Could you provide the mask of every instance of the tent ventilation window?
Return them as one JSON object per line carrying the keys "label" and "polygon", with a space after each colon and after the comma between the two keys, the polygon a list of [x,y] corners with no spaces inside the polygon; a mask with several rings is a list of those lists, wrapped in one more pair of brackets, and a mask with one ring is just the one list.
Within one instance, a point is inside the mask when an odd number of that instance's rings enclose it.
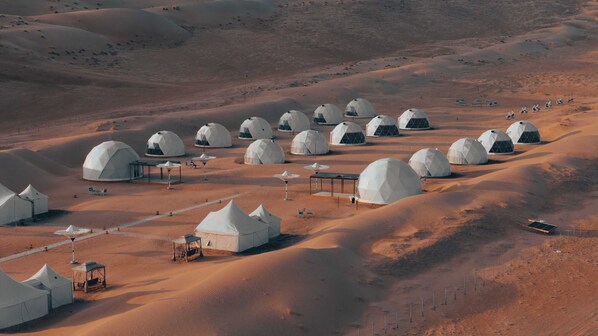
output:
{"label": "tent ventilation window", "polygon": [[249,138],[249,139],[253,138],[248,128],[244,127],[242,132],[240,132],[239,137],[242,138]]}
{"label": "tent ventilation window", "polygon": [[427,118],[413,118],[411,119],[410,119],[406,126],[406,128],[417,129],[425,128],[429,128],[429,123]]}
{"label": "tent ventilation window", "polygon": [[161,149],[159,144],[157,143],[153,143],[153,148],[148,144],[147,146],[146,153],[150,155],[164,155],[162,150]]}
{"label": "tent ventilation window", "polygon": [[381,125],[376,128],[376,130],[374,134],[376,136],[397,136],[399,135],[399,131],[396,125]]}

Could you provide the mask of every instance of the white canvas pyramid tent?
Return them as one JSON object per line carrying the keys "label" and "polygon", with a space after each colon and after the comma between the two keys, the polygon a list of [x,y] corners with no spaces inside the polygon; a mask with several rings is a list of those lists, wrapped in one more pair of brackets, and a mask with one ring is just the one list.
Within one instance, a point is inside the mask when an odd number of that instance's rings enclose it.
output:
{"label": "white canvas pyramid tent", "polygon": [[246,140],[267,139],[271,139],[273,135],[271,127],[269,123],[265,119],[258,117],[251,117],[242,122],[240,127],[239,134],[239,139]]}
{"label": "white canvas pyramid tent", "polygon": [[317,131],[311,130],[306,130],[296,135],[292,141],[291,146],[291,154],[298,155],[321,155],[329,153],[329,147],[326,139],[323,134]]}
{"label": "white canvas pyramid tent", "polygon": [[199,147],[204,147],[223,148],[232,146],[232,138],[230,132],[225,127],[220,124],[216,123],[208,123],[200,128],[196,134],[194,146]]}
{"label": "white canvas pyramid tent", "polygon": [[394,118],[384,115],[380,115],[371,119],[366,126],[366,135],[372,137],[397,136],[399,135],[399,130]]}
{"label": "white canvas pyramid tent", "polygon": [[477,139],[484,147],[489,155],[502,154],[510,154],[514,153],[514,146],[512,141],[510,137],[504,132],[494,129],[486,131]]}
{"label": "white canvas pyramid tent", "polygon": [[60,306],[73,303],[73,285],[71,280],[62,276],[53,270],[49,265],[45,264],[37,273],[27,280],[23,281],[23,283],[36,288],[49,291],[49,293],[51,304],[50,308],[54,309]]}
{"label": "white canvas pyramid tent", "polygon": [[359,198],[359,202],[382,205],[391,203],[408,196],[420,194],[422,190],[420,178],[416,172],[407,164],[400,160],[392,158],[385,158],[373,162],[364,169],[360,175],[358,184]]}
{"label": "white canvas pyramid tent", "polygon": [[450,163],[443,153],[436,149],[428,148],[420,150],[413,155],[409,161],[409,164],[418,175],[424,177],[442,177],[449,176],[451,173]]}
{"label": "white canvas pyramid tent", "polygon": [[259,139],[250,144],[246,150],[244,158],[244,163],[253,165],[264,164],[283,164],[285,161],[285,155],[282,147],[273,141],[269,139]]}
{"label": "white canvas pyramid tent", "polygon": [[253,212],[248,215],[262,222],[268,224],[269,228],[268,231],[268,235],[269,239],[275,238],[280,235],[281,219],[273,214],[261,204],[258,208],[256,208]]}
{"label": "white canvas pyramid tent", "polygon": [[527,121],[518,121],[510,125],[506,132],[509,136],[514,144],[537,144],[541,143],[541,140],[539,130],[531,123]]}
{"label": "white canvas pyramid tent", "polygon": [[371,118],[376,115],[374,109],[373,105],[367,100],[362,98],[355,98],[348,103],[345,110],[345,117],[362,118]]}
{"label": "white canvas pyramid tent", "polygon": [[92,181],[124,181],[138,178],[143,176],[143,167],[139,166],[131,166],[130,163],[139,160],[139,156],[131,147],[124,143],[116,141],[106,141],[93,148],[88,154],[83,165],[83,178]]}
{"label": "white canvas pyramid tent", "polygon": [[478,165],[487,163],[488,159],[488,156],[484,147],[480,142],[475,139],[469,138],[463,138],[454,142],[450,147],[447,154],[447,159],[451,164],[464,165]]}
{"label": "white canvas pyramid tent", "polygon": [[313,114],[314,123],[321,125],[337,125],[343,121],[343,115],[341,110],[336,106],[332,104],[324,104],[317,107]]}
{"label": "white canvas pyramid tent", "polygon": [[280,117],[278,125],[278,130],[282,132],[290,132],[297,133],[301,132],[305,130],[309,130],[310,126],[310,121],[308,117],[303,113],[299,111],[295,110],[291,110],[286,112]]}
{"label": "white canvas pyramid tent", "polygon": [[49,310],[49,292],[45,290],[40,290],[14,280],[0,269],[0,329],[6,328],[39,318],[48,314]]}
{"label": "white canvas pyramid tent", "polygon": [[0,185],[0,225],[7,224],[30,218],[33,216],[33,206],[31,202],[21,198],[15,193],[1,184]]}
{"label": "white canvas pyramid tent", "polygon": [[403,112],[403,113],[399,118],[399,128],[409,130],[423,130],[431,128],[429,122],[427,115],[422,110],[411,108]]}
{"label": "white canvas pyramid tent", "polygon": [[197,236],[201,238],[202,246],[206,248],[236,252],[240,252],[255,247],[268,243],[269,225],[253,218],[244,213],[232,200],[222,209],[215,212],[210,212],[200,224],[196,227],[195,232]]}
{"label": "white canvas pyramid tent", "polygon": [[185,151],[183,142],[178,135],[173,132],[169,131],[159,131],[151,136],[148,141],[146,147],[146,151],[145,155],[149,157],[176,157],[185,155]]}
{"label": "white canvas pyramid tent", "polygon": [[366,143],[365,135],[363,131],[360,126],[352,122],[342,122],[333,129],[330,134],[330,144],[335,145],[362,145]]}
{"label": "white canvas pyramid tent", "polygon": [[36,215],[48,212],[48,196],[43,194],[37,190],[30,184],[29,184],[27,188],[18,195],[23,199],[28,200],[33,204],[33,215]]}

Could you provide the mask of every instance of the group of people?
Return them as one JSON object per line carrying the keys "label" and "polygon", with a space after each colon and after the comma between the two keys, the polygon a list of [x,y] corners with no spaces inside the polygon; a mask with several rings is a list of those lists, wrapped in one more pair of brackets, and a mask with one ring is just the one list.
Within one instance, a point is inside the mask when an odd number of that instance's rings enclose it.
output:
{"label": "group of people", "polygon": [[[514,111],[511,111],[507,113],[506,118],[508,120],[515,119],[516,115]],[[541,109],[539,104],[534,104],[532,107],[532,111],[535,112],[539,112]],[[527,106],[523,106],[520,110],[520,114],[523,115],[528,113],[528,109]],[[556,104],[559,105],[563,105],[564,103],[563,98],[560,97],[556,99]],[[545,102],[545,107],[547,108],[551,108],[552,106],[552,102],[553,101],[549,100]],[[568,103],[573,102],[573,98],[574,97],[570,96],[566,99]]]}

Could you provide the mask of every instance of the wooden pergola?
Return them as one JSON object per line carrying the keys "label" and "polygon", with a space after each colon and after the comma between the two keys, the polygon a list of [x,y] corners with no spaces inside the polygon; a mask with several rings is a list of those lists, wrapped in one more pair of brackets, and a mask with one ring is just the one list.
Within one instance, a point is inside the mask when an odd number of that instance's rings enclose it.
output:
{"label": "wooden pergola", "polygon": [[[134,172],[140,167],[142,168],[144,176],[138,179],[132,179],[132,181],[140,182],[155,183],[164,183],[164,169],[156,167],[161,164],[164,164],[169,161],[172,163],[181,164],[178,168],[179,172],[177,180],[175,174],[170,175],[175,178],[171,183],[182,183],[182,165],[180,161],[164,160],[137,160],[130,163],[131,171],[131,175],[132,177]],[[155,167],[160,170],[160,178],[158,182],[152,182],[151,175],[152,167]]]}
{"label": "wooden pergola", "polygon": [[340,194],[345,194],[345,181],[352,182],[352,190],[351,195],[355,195],[357,190],[356,185],[359,178],[359,174],[342,173],[328,172],[317,172],[310,176],[310,195],[312,195],[312,180],[316,180],[316,182],[320,182],[321,193],[323,193],[324,185],[324,181],[330,180],[330,197],[335,197],[335,192],[334,187],[335,181],[340,181]]}
{"label": "wooden pergola", "polygon": [[107,287],[106,280],[106,274],[105,265],[97,263],[93,261],[89,261],[82,264],[76,267],[72,268],[73,272],[73,278],[72,276],[73,286],[73,290],[82,290],[86,293],[91,290]]}
{"label": "wooden pergola", "polygon": [[201,242],[201,238],[196,236],[192,234],[187,234],[174,240],[173,241],[173,254],[172,261],[181,260],[185,260],[187,263],[190,259],[190,257],[196,256],[196,258],[202,258],[203,254]]}

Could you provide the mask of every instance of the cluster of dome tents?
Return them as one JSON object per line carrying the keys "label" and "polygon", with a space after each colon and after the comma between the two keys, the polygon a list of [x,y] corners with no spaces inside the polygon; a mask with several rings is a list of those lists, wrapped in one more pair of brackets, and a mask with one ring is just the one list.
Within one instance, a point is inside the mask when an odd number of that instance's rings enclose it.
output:
{"label": "cluster of dome tents", "polygon": [[[391,159],[373,163],[364,170],[359,179],[360,201],[379,204],[387,204],[403,197],[421,192],[420,177],[445,177],[451,174],[451,165],[477,165],[487,163],[489,155],[514,153],[514,144],[540,144],[540,133],[534,125],[526,121],[516,121],[504,132],[494,128],[481,134],[478,139],[465,138],[455,141],[450,147],[446,156],[435,148],[424,148],[415,153],[407,164]],[[384,115],[376,115],[373,105],[364,98],[355,98],[348,103],[344,113],[334,104],[322,104],[315,109],[312,119],[315,124],[334,126],[328,139],[320,132],[310,129],[310,120],[303,112],[292,110],[283,113],[279,120],[277,129],[281,132],[296,133],[291,143],[290,153],[294,155],[323,155],[329,153],[329,146],[364,145],[367,137],[393,137],[399,135],[400,130],[430,130],[430,122],[426,113],[421,110],[412,108],[403,112],[398,119]],[[116,181],[133,179],[142,176],[143,172],[140,167],[129,164],[140,159],[136,152],[126,144],[114,141],[107,141],[93,148],[88,155],[83,166],[83,175],[85,179],[96,181]],[[249,165],[282,164],[286,161],[284,149],[274,140],[271,126],[264,118],[251,117],[244,120],[240,126],[238,137],[242,140],[254,140],[245,150],[244,163]],[[147,143],[145,155],[151,157],[185,156],[184,144],[176,134],[168,131],[160,131],[151,136]],[[218,123],[208,123],[201,127],[196,133],[194,146],[206,148],[224,148],[232,146],[232,137],[228,129]],[[356,118],[371,118],[364,130],[354,121],[343,121],[343,117]]]}

